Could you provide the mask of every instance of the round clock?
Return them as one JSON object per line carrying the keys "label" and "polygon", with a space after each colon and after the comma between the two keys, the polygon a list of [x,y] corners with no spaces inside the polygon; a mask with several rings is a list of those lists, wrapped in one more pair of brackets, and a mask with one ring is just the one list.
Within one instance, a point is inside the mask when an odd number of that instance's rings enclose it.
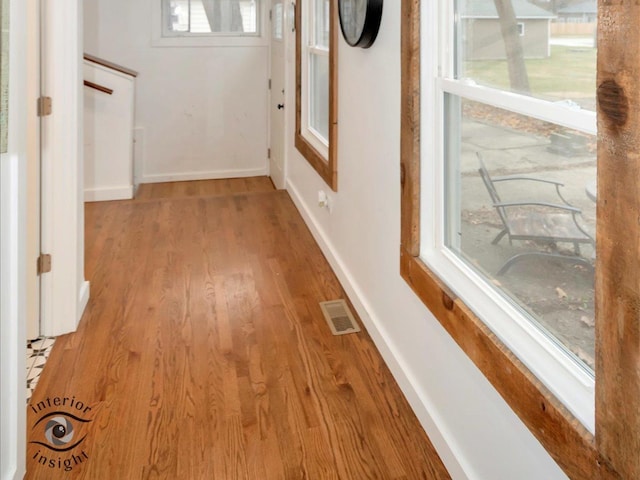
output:
{"label": "round clock", "polygon": [[338,0],[339,15],[342,33],[346,41],[349,45],[354,47],[369,48],[374,42],[378,33],[381,20],[383,0]]}

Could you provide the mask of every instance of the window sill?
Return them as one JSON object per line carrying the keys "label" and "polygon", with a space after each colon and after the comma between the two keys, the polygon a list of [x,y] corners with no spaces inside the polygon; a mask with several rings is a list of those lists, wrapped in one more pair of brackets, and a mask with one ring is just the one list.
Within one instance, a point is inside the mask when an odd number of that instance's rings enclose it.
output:
{"label": "window sill", "polygon": [[496,336],[421,260],[402,248],[401,253],[401,275],[458,345],[473,362],[563,469],[572,478],[593,478],[593,466],[597,465],[598,456],[593,435],[583,426]]}
{"label": "window sill", "polygon": [[154,36],[151,41],[151,47],[171,47],[175,48],[186,47],[184,48],[193,47],[267,47],[269,43],[267,37],[263,36],[206,36],[187,35],[183,36],[178,36],[166,37]]}

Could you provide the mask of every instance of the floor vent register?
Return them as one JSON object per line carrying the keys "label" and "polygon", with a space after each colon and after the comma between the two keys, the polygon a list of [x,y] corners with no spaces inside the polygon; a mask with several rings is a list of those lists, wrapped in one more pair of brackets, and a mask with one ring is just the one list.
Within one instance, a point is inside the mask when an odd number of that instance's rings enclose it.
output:
{"label": "floor vent register", "polygon": [[361,330],[349,308],[345,300],[331,300],[333,301],[320,302],[320,306],[333,335],[341,335],[360,332]]}

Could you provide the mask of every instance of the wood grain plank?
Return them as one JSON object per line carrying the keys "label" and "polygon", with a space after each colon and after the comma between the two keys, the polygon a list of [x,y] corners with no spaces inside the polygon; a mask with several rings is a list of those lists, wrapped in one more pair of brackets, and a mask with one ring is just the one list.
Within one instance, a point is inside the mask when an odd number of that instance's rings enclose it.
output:
{"label": "wood grain plank", "polygon": [[603,2],[599,5],[597,99],[598,109],[598,166],[596,300],[596,440],[601,462],[610,464],[625,479],[640,478],[640,257],[638,246],[640,235],[640,197],[638,190],[640,178],[640,34],[640,9],[637,2]]}
{"label": "wood grain plank", "polygon": [[419,202],[420,198],[420,138],[421,118],[420,107],[421,103],[420,88],[420,23],[421,19],[420,10],[420,0],[402,0],[401,67],[401,191],[402,198],[401,207],[401,240],[402,248],[415,256],[419,256],[420,240],[419,236],[420,228]]}

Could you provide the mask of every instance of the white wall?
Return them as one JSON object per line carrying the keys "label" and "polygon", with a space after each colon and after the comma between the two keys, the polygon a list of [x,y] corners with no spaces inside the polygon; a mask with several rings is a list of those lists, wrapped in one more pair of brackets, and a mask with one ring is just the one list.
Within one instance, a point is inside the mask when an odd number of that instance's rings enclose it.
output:
{"label": "white wall", "polygon": [[26,229],[25,225],[26,205],[27,99],[26,95],[27,71],[27,3],[23,0],[10,0],[10,30],[9,115],[8,152],[0,156],[0,480],[17,480],[23,477],[25,470],[26,418],[25,399],[26,291]]}
{"label": "white wall", "polygon": [[[403,281],[399,273],[400,211],[400,2],[385,2],[381,29],[376,43],[368,50],[349,48],[341,38],[339,48],[339,145],[338,150],[339,192],[329,194],[333,201],[332,213],[317,207],[317,189],[330,190],[297,152],[290,138],[287,145],[288,165],[288,189],[343,283],[363,320],[454,478],[485,480],[550,480],[566,478],[542,447]],[[294,105],[294,91],[288,90],[288,104]],[[293,130],[292,118],[289,114],[287,130]]]}
{"label": "white wall", "polygon": [[83,67],[84,80],[112,89],[110,94],[91,88],[84,88],[84,176],[84,201],[101,201],[131,199],[134,195],[133,164],[135,77],[128,75],[89,61],[85,60]]}
{"label": "white wall", "polygon": [[142,183],[163,181],[257,175],[267,174],[267,111],[268,50],[266,46],[219,47],[152,47],[152,4],[161,0],[85,0],[85,52],[136,70],[140,74],[136,81],[136,127],[142,129],[142,159],[137,159]]}

